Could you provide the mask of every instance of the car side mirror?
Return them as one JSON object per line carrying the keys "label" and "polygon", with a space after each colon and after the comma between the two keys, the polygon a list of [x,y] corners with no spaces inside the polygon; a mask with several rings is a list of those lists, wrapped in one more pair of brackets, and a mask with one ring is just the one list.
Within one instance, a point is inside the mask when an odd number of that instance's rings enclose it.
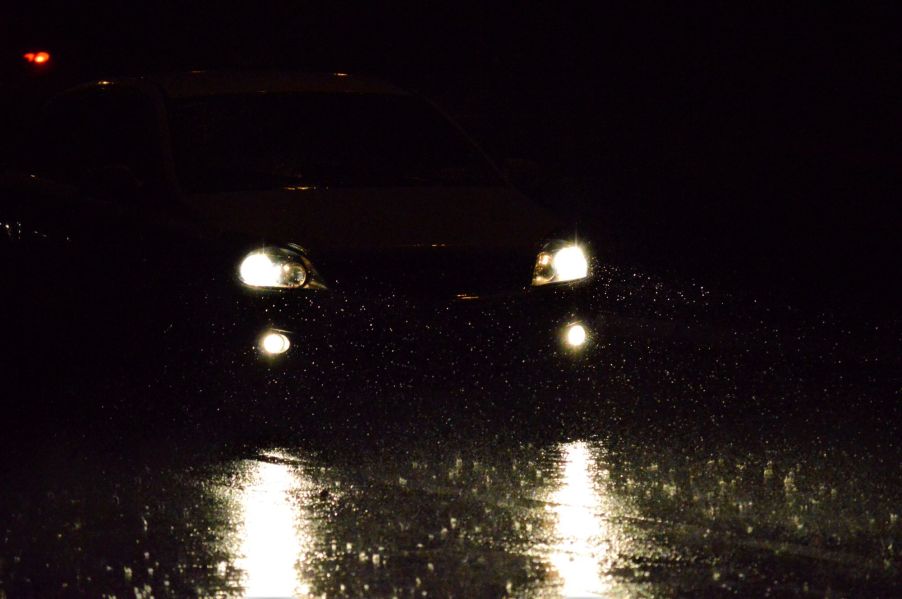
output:
{"label": "car side mirror", "polygon": [[115,164],[104,166],[90,171],[83,179],[80,187],[83,193],[99,200],[120,203],[129,203],[135,200],[140,184],[134,173],[128,166]]}

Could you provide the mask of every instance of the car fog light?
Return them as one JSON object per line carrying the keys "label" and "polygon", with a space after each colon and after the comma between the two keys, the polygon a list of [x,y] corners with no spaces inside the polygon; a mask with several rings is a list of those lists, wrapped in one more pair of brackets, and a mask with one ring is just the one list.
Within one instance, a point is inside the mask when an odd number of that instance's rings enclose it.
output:
{"label": "car fog light", "polygon": [[580,324],[572,324],[567,327],[565,331],[565,341],[567,345],[573,348],[577,348],[583,346],[587,340],[587,333],[585,327]]}
{"label": "car fog light", "polygon": [[285,353],[290,347],[290,342],[288,338],[285,334],[271,331],[264,334],[261,339],[260,343],[260,347],[263,352],[270,355],[276,355]]}

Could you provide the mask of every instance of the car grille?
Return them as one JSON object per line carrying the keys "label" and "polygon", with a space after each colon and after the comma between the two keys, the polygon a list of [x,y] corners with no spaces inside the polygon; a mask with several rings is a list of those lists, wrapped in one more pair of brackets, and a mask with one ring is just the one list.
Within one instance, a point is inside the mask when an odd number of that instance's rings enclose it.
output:
{"label": "car grille", "polygon": [[312,257],[327,286],[338,292],[381,296],[398,294],[417,297],[454,298],[481,297],[521,291],[529,286],[533,259],[528,251],[456,249],[438,247]]}

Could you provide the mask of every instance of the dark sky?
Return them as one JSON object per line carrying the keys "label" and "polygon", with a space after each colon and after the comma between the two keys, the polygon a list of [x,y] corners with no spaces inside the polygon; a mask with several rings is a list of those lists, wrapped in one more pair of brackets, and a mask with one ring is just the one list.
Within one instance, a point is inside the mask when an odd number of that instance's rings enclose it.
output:
{"label": "dark sky", "polygon": [[[191,67],[282,65],[314,70],[344,70],[379,74],[446,100],[458,112],[473,112],[485,119],[498,118],[532,121],[555,131],[538,133],[561,141],[595,166],[583,150],[596,134],[613,137],[628,149],[631,139],[643,139],[642,146],[681,146],[679,161],[693,163],[702,155],[743,150],[758,151],[774,133],[786,134],[782,145],[829,148],[836,133],[846,142],[865,125],[874,125],[872,136],[896,117],[899,95],[900,23],[893,6],[860,8],[767,8],[679,4],[630,8],[605,3],[592,9],[548,3],[505,10],[472,4],[347,4],[298,2],[165,5],[128,2],[89,10],[74,2],[62,7],[18,2],[4,22],[9,30],[3,37],[11,55],[19,56],[22,48],[47,47],[57,51],[58,67],[72,81],[89,76]],[[521,140],[506,133],[502,150],[512,152]]]}
{"label": "dark sky", "polygon": [[[6,10],[4,39],[9,46],[37,45],[58,46],[98,69],[133,70],[244,64],[282,64],[313,68],[334,67],[380,72],[417,81],[443,76],[471,81],[475,71],[511,79],[519,85],[630,83],[651,92],[656,87],[687,93],[744,79],[790,86],[800,78],[812,86],[841,87],[860,76],[859,83],[879,84],[882,77],[896,74],[899,55],[898,9],[869,6],[866,12],[853,8],[773,7],[765,10],[749,7],[679,4],[629,8],[606,3],[590,8],[552,4],[522,6],[515,9],[488,8],[479,4],[317,3],[297,2],[259,3],[111,3],[105,8],[85,8],[82,3],[10,3]],[[748,91],[730,86],[738,94]]]}

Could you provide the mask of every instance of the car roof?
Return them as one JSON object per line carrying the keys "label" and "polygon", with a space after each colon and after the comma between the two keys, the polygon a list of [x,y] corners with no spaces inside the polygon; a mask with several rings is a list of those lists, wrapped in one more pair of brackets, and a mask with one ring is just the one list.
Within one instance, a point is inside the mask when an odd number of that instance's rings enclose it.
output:
{"label": "car roof", "polygon": [[338,72],[332,73],[309,73],[289,71],[216,71],[193,71],[120,78],[98,81],[80,86],[76,89],[111,86],[145,86],[149,84],[159,89],[166,96],[172,98],[186,98],[221,95],[264,93],[354,93],[400,95],[408,95],[405,90],[374,78]]}

